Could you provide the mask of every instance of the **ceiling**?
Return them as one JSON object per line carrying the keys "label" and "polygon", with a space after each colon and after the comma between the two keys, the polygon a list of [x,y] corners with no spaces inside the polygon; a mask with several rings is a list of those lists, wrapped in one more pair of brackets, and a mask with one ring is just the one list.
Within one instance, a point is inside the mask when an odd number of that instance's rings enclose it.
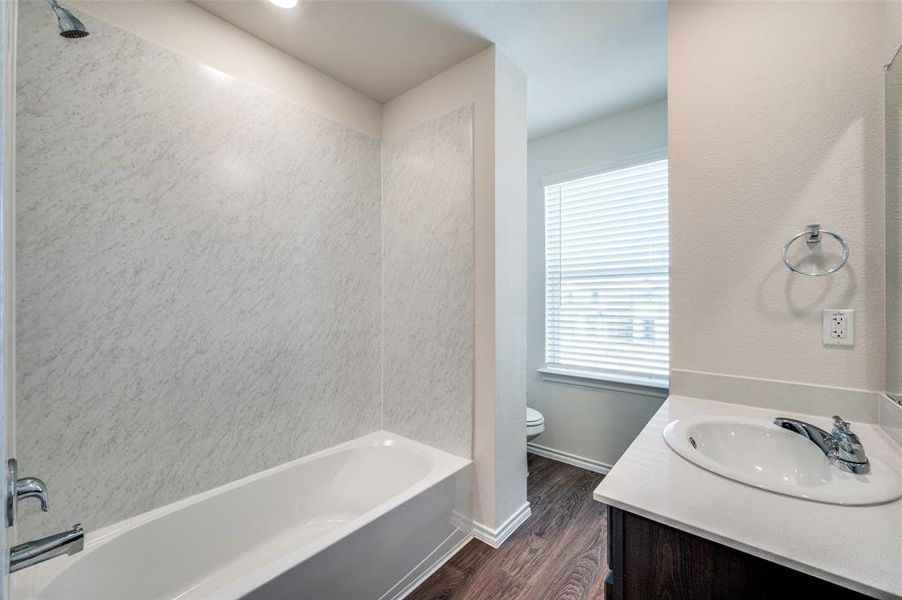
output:
{"label": "ceiling", "polygon": [[382,103],[397,96],[493,44],[528,75],[528,122],[530,138],[538,137],[665,97],[666,91],[666,0],[529,1],[367,0],[303,0],[293,9],[281,9],[264,0],[192,0],[195,4]]}

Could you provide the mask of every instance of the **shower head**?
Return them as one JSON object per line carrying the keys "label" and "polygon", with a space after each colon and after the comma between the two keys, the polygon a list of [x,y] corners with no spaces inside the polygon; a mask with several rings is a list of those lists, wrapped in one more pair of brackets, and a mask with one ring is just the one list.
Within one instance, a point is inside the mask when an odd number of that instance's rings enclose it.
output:
{"label": "shower head", "polygon": [[81,38],[90,35],[83,23],[77,18],[67,9],[61,6],[57,0],[47,0],[57,17],[61,36],[67,38]]}

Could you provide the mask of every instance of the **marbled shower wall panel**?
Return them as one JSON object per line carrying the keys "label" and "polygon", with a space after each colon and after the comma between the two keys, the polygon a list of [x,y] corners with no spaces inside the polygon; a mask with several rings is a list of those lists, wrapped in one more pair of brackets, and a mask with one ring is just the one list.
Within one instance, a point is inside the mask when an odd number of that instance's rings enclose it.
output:
{"label": "marbled shower wall panel", "polygon": [[383,142],[383,427],[461,456],[471,457],[474,373],[474,164],[472,144],[473,107],[468,106],[420,125],[402,135]]}
{"label": "marbled shower wall panel", "polygon": [[89,37],[75,41],[61,38],[45,3],[20,2],[17,115],[17,445],[22,471],[49,481],[53,511],[46,516],[24,511],[21,532],[29,537],[82,522],[91,530],[366,433],[380,427],[380,142],[92,18]]}

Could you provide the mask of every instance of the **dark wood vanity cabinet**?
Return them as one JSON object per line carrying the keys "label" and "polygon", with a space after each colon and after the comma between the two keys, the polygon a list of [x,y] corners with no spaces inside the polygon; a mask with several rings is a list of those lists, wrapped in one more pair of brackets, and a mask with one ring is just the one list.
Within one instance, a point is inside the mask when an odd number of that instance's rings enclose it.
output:
{"label": "dark wood vanity cabinet", "polygon": [[866,596],[823,580],[673,528],[616,508],[608,507],[608,561],[611,571],[606,581],[605,600],[762,600],[790,598],[805,599],[862,599]]}

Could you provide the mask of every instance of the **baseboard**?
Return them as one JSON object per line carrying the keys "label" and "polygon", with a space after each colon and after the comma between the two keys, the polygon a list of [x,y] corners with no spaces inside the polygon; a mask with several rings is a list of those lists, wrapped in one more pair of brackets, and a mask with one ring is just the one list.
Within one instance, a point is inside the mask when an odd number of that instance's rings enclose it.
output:
{"label": "baseboard", "polygon": [[543,446],[529,442],[527,445],[528,452],[567,464],[602,474],[606,474],[611,470],[612,465],[577,455],[556,449]]}
{"label": "baseboard", "polygon": [[473,539],[473,535],[460,530],[454,530],[444,541],[393,587],[387,592],[381,596],[380,600],[402,600],[433,574],[469,542]]}
{"label": "baseboard", "polygon": [[531,515],[530,502],[526,502],[497,529],[492,529],[481,523],[473,522],[473,537],[480,540],[494,548],[500,547],[508,537],[516,531]]}

